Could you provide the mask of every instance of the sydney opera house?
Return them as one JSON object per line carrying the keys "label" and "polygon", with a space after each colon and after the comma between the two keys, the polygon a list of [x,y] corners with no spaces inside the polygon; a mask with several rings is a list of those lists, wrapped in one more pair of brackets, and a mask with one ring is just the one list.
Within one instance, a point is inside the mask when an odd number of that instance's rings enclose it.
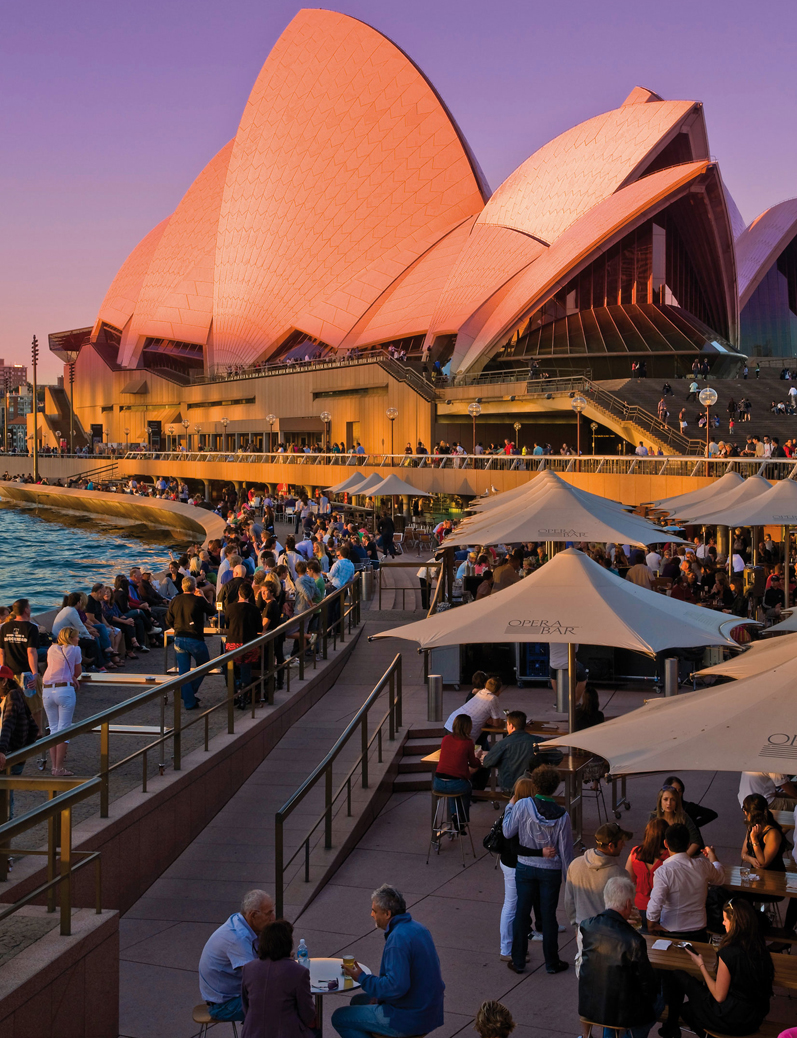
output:
{"label": "sydney opera house", "polygon": [[[386,444],[385,403],[397,407],[396,446],[439,438],[442,423],[468,422],[466,407],[484,385],[530,366],[549,375],[584,374],[595,380],[626,379],[635,360],[657,379],[688,374],[695,358],[706,359],[717,374],[733,374],[746,356],[797,356],[797,199],[778,204],[746,227],[710,152],[703,105],[635,87],[618,107],[570,129],[542,146],[492,192],[452,113],[413,61],[381,33],[347,15],[304,9],[288,25],[262,66],[235,134],[196,177],[177,207],[135,246],[108,289],[92,327],[50,336],[53,350],[76,349],[75,404],[81,431],[116,443],[158,435],[213,446],[224,429],[264,449],[272,432],[286,438],[321,434],[320,412],[330,412],[332,439]],[[526,406],[522,383],[493,413],[507,423]],[[448,377],[444,393],[423,381],[421,371],[438,363]],[[387,361],[389,349],[407,354],[402,366]]]}

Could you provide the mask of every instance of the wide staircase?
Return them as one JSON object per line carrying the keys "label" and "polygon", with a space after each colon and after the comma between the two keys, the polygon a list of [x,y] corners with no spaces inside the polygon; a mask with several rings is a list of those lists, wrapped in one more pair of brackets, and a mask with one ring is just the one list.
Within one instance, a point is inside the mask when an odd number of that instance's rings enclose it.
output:
{"label": "wide staircase", "polygon": [[[720,416],[720,428],[710,430],[710,434],[718,441],[732,442],[742,449],[748,435],[777,437],[782,445],[788,438],[797,437],[797,415],[777,415],[770,412],[772,401],[788,403],[788,389],[797,383],[779,378],[779,369],[761,368],[760,378],[756,380],[754,372],[755,364],[750,361],[748,378],[722,379],[709,378],[708,383],[698,379],[700,391],[707,386],[718,392],[718,399],[711,412]],[[622,383],[612,383],[611,396],[630,407],[635,406],[655,416],[662,394],[663,380],[650,379],[629,379]],[[675,395],[666,397],[672,427],[678,428],[678,412],[685,406],[691,443],[698,442],[705,451],[705,431],[698,428],[698,418],[706,410],[697,402],[687,400],[691,378],[669,380]],[[728,404],[731,399],[737,404],[745,397],[752,403],[751,420],[747,423],[737,420],[732,436],[728,430]],[[605,384],[595,383],[600,388]]]}
{"label": "wide staircase", "polygon": [[393,793],[426,791],[430,789],[431,778],[436,766],[434,762],[422,760],[423,758],[439,749],[442,739],[446,733],[442,725],[435,725],[412,727],[410,735],[404,743],[403,755],[398,765],[398,773],[393,784]]}

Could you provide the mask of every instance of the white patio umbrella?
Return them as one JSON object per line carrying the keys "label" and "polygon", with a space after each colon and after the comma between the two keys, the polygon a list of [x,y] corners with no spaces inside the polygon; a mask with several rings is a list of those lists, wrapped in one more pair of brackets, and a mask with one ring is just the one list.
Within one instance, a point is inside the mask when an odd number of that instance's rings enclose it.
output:
{"label": "white patio umbrella", "polygon": [[610,504],[592,495],[586,500],[581,492],[561,480],[547,486],[539,493],[520,502],[516,501],[503,509],[498,509],[466,519],[447,541],[447,545],[518,543],[530,541],[592,541],[626,543],[645,545],[667,541],[688,543],[644,519],[627,513],[614,503]]}
{"label": "white patio umbrella", "polygon": [[797,634],[789,634],[784,637],[765,642],[756,642],[748,649],[736,656],[698,672],[699,676],[724,676],[741,679],[767,671],[786,663],[793,663],[797,656]]}
{"label": "white patio umbrella", "polygon": [[721,496],[744,482],[744,478],[738,472],[728,472],[712,483],[697,490],[646,503],[655,511],[665,511],[670,513],[704,503],[715,497]]}
{"label": "white patio umbrella", "polygon": [[550,469],[541,472],[527,483],[489,498],[481,500],[472,504],[469,510],[483,514],[511,504],[517,506],[553,485],[561,485],[568,486],[577,493],[583,501],[594,501],[621,511],[632,511],[632,506],[624,505],[611,499],[584,491],[572,485]]}
{"label": "white patio umbrella", "polygon": [[510,587],[488,597],[372,636],[376,638],[390,637],[418,643],[422,649],[471,643],[538,642],[569,643],[570,722],[573,728],[576,680],[575,643],[621,647],[651,655],[666,648],[717,645],[733,647],[737,644],[722,632],[726,625],[738,626],[739,618],[672,599],[619,578],[576,549],[566,549],[535,572]]}
{"label": "white patio umbrella", "polygon": [[723,494],[705,501],[702,505],[679,508],[670,513],[670,518],[697,525],[729,525],[725,517],[739,506],[746,505],[755,498],[771,490],[772,484],[762,476],[753,475],[739,485]]}
{"label": "white patio umbrella", "polygon": [[787,526],[797,524],[797,481],[786,479],[777,482],[763,492],[739,504],[723,513],[723,525],[753,527],[757,526],[776,525]]}
{"label": "white patio umbrella", "polygon": [[797,609],[794,609],[785,619],[762,631],[760,635],[783,634],[797,632]]}
{"label": "white patio umbrella", "polygon": [[344,480],[334,486],[327,488],[328,492],[333,493],[353,492],[353,490],[365,481],[365,476],[358,471],[352,474]]}
{"label": "white patio umbrella", "polygon": [[394,474],[391,474],[386,477],[377,485],[371,488],[369,492],[373,496],[377,497],[390,496],[431,497],[432,495],[425,491],[412,486]]}
{"label": "white patio umbrella", "polygon": [[371,496],[374,488],[384,481],[384,477],[380,474],[375,472],[366,478],[360,485],[356,487],[350,492],[357,496]]}
{"label": "white patio umbrella", "polygon": [[614,774],[685,770],[794,773],[797,750],[795,728],[793,663],[786,664],[744,679],[675,697],[652,701],[637,710],[582,731],[545,742],[542,746],[573,745],[607,759]]}

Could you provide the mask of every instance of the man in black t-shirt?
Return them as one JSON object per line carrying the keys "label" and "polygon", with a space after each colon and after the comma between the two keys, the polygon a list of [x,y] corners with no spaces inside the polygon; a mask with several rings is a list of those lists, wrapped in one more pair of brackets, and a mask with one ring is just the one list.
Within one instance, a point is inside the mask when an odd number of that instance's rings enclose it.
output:
{"label": "man in black t-shirt", "polygon": [[763,599],[763,606],[766,618],[777,621],[781,615],[781,611],[785,603],[785,596],[782,588],[781,579],[778,574],[773,574],[770,578],[770,586],[765,592]]}
{"label": "man in black t-shirt", "polygon": [[13,603],[11,609],[11,619],[0,627],[0,665],[9,666],[19,684],[21,676],[24,672],[38,673],[38,658],[39,636],[38,627],[30,621],[31,613],[29,599],[20,599]]}

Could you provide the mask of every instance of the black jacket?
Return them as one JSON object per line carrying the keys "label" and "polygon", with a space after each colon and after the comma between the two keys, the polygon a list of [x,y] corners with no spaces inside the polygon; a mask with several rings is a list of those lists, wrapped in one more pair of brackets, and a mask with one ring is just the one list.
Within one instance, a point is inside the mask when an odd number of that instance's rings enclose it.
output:
{"label": "black jacket", "polygon": [[583,921],[580,926],[582,937],[582,963],[579,978],[578,1013],[582,1018],[608,1026],[629,1028],[655,1021],[654,1003],[658,988],[654,971],[648,957],[645,939],[615,910],[608,909],[598,915]]}
{"label": "black jacket", "polygon": [[215,607],[202,595],[181,593],[174,598],[169,605],[166,617],[166,623],[168,627],[173,627],[175,631],[175,637],[186,637],[204,641],[205,617],[215,616]]}
{"label": "black jacket", "polygon": [[8,755],[29,745],[39,738],[39,730],[27,705],[25,694],[14,685],[0,701],[0,716],[3,720],[0,724],[0,750],[4,755]]}

